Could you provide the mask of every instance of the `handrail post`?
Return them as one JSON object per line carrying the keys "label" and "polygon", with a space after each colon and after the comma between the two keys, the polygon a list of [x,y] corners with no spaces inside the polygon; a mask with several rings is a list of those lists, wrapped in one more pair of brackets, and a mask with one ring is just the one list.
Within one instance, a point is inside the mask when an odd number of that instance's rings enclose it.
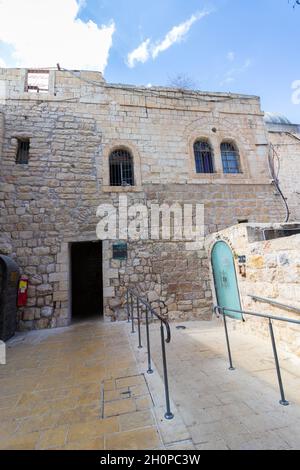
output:
{"label": "handrail post", "polygon": [[274,332],[271,318],[269,318],[269,327],[272,345],[274,357],[276,368],[279,386],[281,397],[281,401],[280,399],[279,403],[284,406],[288,406],[289,404],[285,397],[284,391],[281,374],[279,361],[277,351]]}
{"label": "handrail post", "polygon": [[168,378],[167,366],[166,355],[165,345],[164,328],[163,322],[161,320],[161,327],[160,325],[161,333],[161,343],[162,351],[163,367],[164,379],[165,391],[166,405],[166,409],[165,418],[169,420],[173,419],[174,417],[173,413],[171,412],[170,405],[169,391]]}
{"label": "handrail post", "polygon": [[140,316],[140,310],[139,299],[137,296],[137,311],[138,327],[138,337],[139,343],[138,348],[140,349],[142,348],[141,339],[141,333]]}
{"label": "handrail post", "polygon": [[147,346],[148,365],[148,369],[147,372],[148,374],[152,374],[153,372],[151,361],[151,357],[150,342],[149,323],[148,313],[148,309],[146,306],[146,328]]}
{"label": "handrail post", "polygon": [[129,302],[129,292],[127,289],[126,293],[126,297],[127,313],[127,318],[129,324],[130,322],[130,317]]}
{"label": "handrail post", "polygon": [[132,331],[130,332],[135,333],[134,324],[134,310],[133,301],[133,297],[132,293],[130,293],[131,305],[131,317],[132,327]]}
{"label": "handrail post", "polygon": [[231,352],[228,330],[226,317],[225,310],[226,309],[222,308],[222,312],[224,324],[226,340],[228,353],[230,368],[229,366],[229,370],[234,371],[235,369],[233,366]]}

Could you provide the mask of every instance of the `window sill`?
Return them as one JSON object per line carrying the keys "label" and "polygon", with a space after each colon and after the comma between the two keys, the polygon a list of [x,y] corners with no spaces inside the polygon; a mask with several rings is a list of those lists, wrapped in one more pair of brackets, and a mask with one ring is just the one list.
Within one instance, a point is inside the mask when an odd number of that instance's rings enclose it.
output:
{"label": "window sill", "polygon": [[196,175],[190,176],[187,182],[189,184],[217,184],[226,185],[230,184],[261,185],[269,185],[272,181],[266,177],[256,178],[252,178],[248,175],[244,173],[238,174],[215,174],[211,177],[210,175]]}
{"label": "window sill", "polygon": [[140,192],[142,191],[142,187],[140,186],[131,186],[127,187],[119,186],[103,186],[102,189],[103,192],[110,193],[125,193],[136,192]]}

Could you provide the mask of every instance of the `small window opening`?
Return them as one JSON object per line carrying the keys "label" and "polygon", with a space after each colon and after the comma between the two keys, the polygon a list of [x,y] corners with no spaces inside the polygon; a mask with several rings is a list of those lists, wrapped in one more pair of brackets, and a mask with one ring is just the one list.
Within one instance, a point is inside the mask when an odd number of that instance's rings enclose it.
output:
{"label": "small window opening", "polygon": [[133,159],[131,154],[127,150],[119,149],[112,152],[110,156],[109,162],[110,168],[110,186],[134,186],[134,178]]}
{"label": "small window opening", "polygon": [[213,158],[213,153],[210,145],[209,142],[205,141],[197,141],[194,145],[194,151],[196,171],[198,173],[214,173]]}
{"label": "small window opening", "polygon": [[42,70],[36,69],[38,70],[28,70],[27,75],[27,77],[25,89],[26,92],[35,93],[48,93],[49,89],[49,71],[47,70]]}
{"label": "small window opening", "polygon": [[223,168],[224,173],[227,174],[237,174],[241,172],[240,169],[240,162],[239,153],[237,149],[233,143],[226,142],[221,144],[221,153]]}
{"label": "small window opening", "polygon": [[16,158],[16,164],[28,164],[29,160],[29,154],[30,144],[30,140],[28,139],[18,139],[18,146]]}

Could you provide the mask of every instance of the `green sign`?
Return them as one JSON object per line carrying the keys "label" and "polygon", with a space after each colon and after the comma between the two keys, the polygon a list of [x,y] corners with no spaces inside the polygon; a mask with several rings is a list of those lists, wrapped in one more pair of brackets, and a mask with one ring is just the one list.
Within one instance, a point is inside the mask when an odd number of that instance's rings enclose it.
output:
{"label": "green sign", "polygon": [[113,244],[113,259],[120,260],[126,260],[127,258],[127,243],[121,242]]}

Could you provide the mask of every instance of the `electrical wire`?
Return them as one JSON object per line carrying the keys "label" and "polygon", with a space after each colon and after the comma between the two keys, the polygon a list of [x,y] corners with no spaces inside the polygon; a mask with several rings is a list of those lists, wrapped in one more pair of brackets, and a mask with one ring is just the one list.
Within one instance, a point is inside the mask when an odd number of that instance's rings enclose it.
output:
{"label": "electrical wire", "polygon": [[[269,146],[269,152],[268,156],[270,171],[273,179],[273,183],[282,199],[283,200],[286,212],[286,218],[284,222],[284,223],[288,223],[291,215],[289,207],[287,202],[287,198],[284,195],[280,187],[279,178],[280,164],[280,160],[279,156],[274,147],[271,143]],[[278,169],[277,173],[276,173],[274,161],[276,157],[278,164]]]}
{"label": "electrical wire", "polygon": [[[182,97],[171,96],[162,92],[167,89],[167,87],[163,87],[163,90],[156,90],[152,88],[144,87],[137,87],[133,85],[117,84],[109,84],[104,81],[100,83],[77,75],[74,71],[61,67],[60,66],[60,70],[70,73],[71,75],[80,80],[98,87],[105,88],[116,89],[120,89],[126,91],[131,91],[137,93],[146,94],[146,96],[149,96],[181,100]],[[169,88],[169,93],[180,93],[185,96],[196,101],[210,102],[214,102],[221,103],[225,101],[231,101],[241,99],[230,94],[221,99],[213,99],[209,100],[200,97],[206,92],[191,91],[173,88]],[[211,94],[208,91],[207,94]]]}
{"label": "electrical wire", "polygon": [[[239,100],[241,96],[234,96],[230,93],[224,96],[220,99],[205,99],[203,95],[209,96],[212,92],[207,92],[194,91],[172,88],[162,87],[162,89],[156,89],[145,87],[138,87],[133,85],[117,84],[108,84],[104,81],[102,82],[98,82],[85,78],[73,71],[59,66],[59,71],[67,72],[68,73],[79,80],[92,85],[96,87],[110,89],[119,89],[125,91],[132,92],[136,94],[141,94],[145,96],[145,100],[150,97],[159,98],[165,98],[171,100],[181,100],[185,98],[198,102],[200,101],[204,103],[223,103],[229,101]],[[85,94],[87,95],[69,98],[58,98],[51,101],[56,102],[76,102],[83,98],[90,96],[90,94]],[[176,94],[181,93],[181,96],[171,96],[165,92],[167,91]],[[50,100],[41,100],[36,106],[50,101]],[[49,67],[49,70],[57,70],[57,68]],[[147,110],[147,105],[145,102],[145,107]],[[40,70],[46,70],[44,68]],[[20,102],[22,99],[18,99]]]}
{"label": "electrical wire", "polygon": [[[294,134],[290,132],[285,132],[286,134],[300,142],[300,138]],[[293,144],[296,145],[298,144]],[[289,145],[288,143],[287,145]]]}

